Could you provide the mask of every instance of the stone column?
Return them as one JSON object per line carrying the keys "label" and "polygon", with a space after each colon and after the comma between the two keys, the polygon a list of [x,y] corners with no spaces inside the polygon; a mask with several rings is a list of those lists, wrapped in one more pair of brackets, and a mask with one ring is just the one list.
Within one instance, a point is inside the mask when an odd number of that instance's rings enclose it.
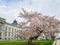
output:
{"label": "stone column", "polygon": [[2,40],[5,40],[5,36],[4,31],[1,31],[1,36]]}

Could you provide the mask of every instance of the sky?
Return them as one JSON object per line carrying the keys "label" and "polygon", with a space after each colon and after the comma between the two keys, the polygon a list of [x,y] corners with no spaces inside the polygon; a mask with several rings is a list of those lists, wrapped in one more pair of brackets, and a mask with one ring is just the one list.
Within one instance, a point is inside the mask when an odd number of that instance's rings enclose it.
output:
{"label": "sky", "polygon": [[60,20],[60,0],[0,0],[0,17],[5,18],[7,22],[12,23],[14,19],[15,21],[15,18],[18,22],[18,23],[22,21],[24,21],[24,19],[17,17],[21,14],[18,14],[22,11],[22,7],[23,8],[28,11],[36,11],[42,13],[43,15],[54,16],[58,19]]}

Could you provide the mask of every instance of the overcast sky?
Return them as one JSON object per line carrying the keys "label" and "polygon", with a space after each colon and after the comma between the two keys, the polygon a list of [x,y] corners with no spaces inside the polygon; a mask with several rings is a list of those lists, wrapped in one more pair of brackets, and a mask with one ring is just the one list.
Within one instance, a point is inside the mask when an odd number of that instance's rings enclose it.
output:
{"label": "overcast sky", "polygon": [[[51,16],[56,15],[56,18],[60,19],[60,0],[0,0],[0,17],[4,18],[8,21],[6,22],[12,23],[12,21],[16,19],[19,23],[21,21],[23,20],[18,17],[20,11],[22,11],[21,8],[23,8],[28,11],[32,11],[30,10],[35,11],[42,13],[42,14]],[[19,21],[19,19],[20,19],[20,20]]]}

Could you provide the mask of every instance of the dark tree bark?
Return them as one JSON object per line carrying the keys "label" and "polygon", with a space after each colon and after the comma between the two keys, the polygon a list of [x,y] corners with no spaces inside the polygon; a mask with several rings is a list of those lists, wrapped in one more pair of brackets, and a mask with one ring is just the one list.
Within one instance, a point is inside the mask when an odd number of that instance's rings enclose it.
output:
{"label": "dark tree bark", "polygon": [[[37,35],[33,37],[30,37],[28,41],[28,45],[31,45],[32,44],[32,40],[36,40],[40,35],[40,34]],[[40,33],[44,32],[42,31],[44,30],[40,31]]]}
{"label": "dark tree bark", "polygon": [[51,39],[54,40],[55,38],[55,36],[51,36]]}
{"label": "dark tree bark", "polygon": [[28,45],[32,44],[32,38],[29,38],[28,43]]}

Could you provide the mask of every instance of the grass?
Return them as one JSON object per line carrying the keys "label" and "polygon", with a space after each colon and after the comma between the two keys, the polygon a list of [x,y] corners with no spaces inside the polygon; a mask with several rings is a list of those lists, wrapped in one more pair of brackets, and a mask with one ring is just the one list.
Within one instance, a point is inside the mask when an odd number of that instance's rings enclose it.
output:
{"label": "grass", "polygon": [[36,43],[40,45],[52,45],[53,41],[54,40],[40,40],[34,41],[33,39],[33,43]]}
{"label": "grass", "polygon": [[[14,40],[16,41],[12,40],[10,41],[0,41],[0,45],[17,45],[26,44],[27,42],[27,40]],[[32,43],[35,43],[41,45],[52,45],[53,41],[54,40],[33,40]]]}

